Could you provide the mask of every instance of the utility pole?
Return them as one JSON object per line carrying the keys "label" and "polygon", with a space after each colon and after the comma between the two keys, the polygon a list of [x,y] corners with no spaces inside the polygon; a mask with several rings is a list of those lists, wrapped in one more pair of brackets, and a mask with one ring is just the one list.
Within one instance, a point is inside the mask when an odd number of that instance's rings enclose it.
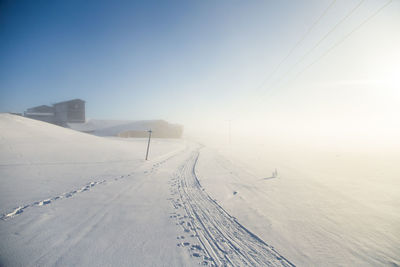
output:
{"label": "utility pole", "polygon": [[228,136],[229,148],[231,145],[231,120],[228,120]]}
{"label": "utility pole", "polygon": [[231,130],[231,120],[228,120],[228,152],[230,160],[231,160],[232,154],[232,145]]}
{"label": "utility pole", "polygon": [[148,132],[149,134],[148,143],[147,147],[146,156],[145,160],[148,160],[148,156],[150,143],[152,131],[151,128]]}

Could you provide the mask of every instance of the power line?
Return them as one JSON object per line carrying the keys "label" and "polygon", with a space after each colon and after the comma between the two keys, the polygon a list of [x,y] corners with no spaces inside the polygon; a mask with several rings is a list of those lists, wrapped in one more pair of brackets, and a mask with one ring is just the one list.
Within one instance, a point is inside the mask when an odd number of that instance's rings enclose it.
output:
{"label": "power line", "polygon": [[299,76],[306,70],[311,67],[323,58],[328,54],[334,49],[346,40],[353,34],[379,13],[390,4],[393,0],[389,0],[371,15],[368,17],[347,34],[337,42],[330,48],[324,53],[314,61],[308,65],[296,75],[295,79]]}
{"label": "power line", "polygon": [[289,51],[287,55],[282,59],[270,74],[256,89],[257,90],[262,88],[266,82],[270,80],[273,75],[278,71],[281,66],[291,55],[300,45],[306,38],[315,27],[322,19],[328,12],[336,2],[338,0],[333,0],[329,5],[323,12],[312,24],[308,29],[294,45]]}
{"label": "power line", "polygon": [[[310,26],[308,29],[301,37],[293,46],[289,51],[288,53],[278,64],[266,79],[264,79],[262,83],[257,87],[256,87],[255,91],[259,91],[264,85],[264,84],[272,78],[274,74],[278,71],[281,66],[291,55],[300,45],[312,31],[317,25],[326,15],[328,12],[334,5],[337,1],[338,0],[333,0],[328,6],[321,14]],[[240,109],[239,107],[238,112]]]}
{"label": "power line", "polygon": [[[296,67],[308,56],[317,48],[318,48],[323,41],[330,35],[345,21],[352,16],[357,9],[366,1],[362,0],[354,7],[337,23],[318,41],[315,45],[304,54],[303,55],[300,59],[285,72],[273,85],[278,84]],[[272,85],[268,87],[271,89]]]}
{"label": "power line", "polygon": [[[299,72],[298,72],[296,76],[287,83],[293,82],[296,79],[309,68],[311,67],[328,54],[339,45],[349,38],[352,34],[358,30],[366,23],[374,17],[390,4],[394,0],[389,0],[376,11],[368,17],[347,34],[337,42],[333,46],[327,50],[319,57],[310,64],[308,65]],[[318,41],[316,45],[307,52],[301,59],[301,62],[305,57],[305,55],[308,55],[320,45],[332,32],[336,30],[336,28],[346,20],[362,5],[365,0],[361,0],[355,7],[332,28]],[[288,71],[287,71],[282,78],[278,80],[278,82],[282,81],[285,75],[290,72],[293,68],[293,67]],[[261,95],[256,102],[261,102],[262,98],[266,95]],[[277,87],[272,92],[270,89],[269,93],[276,91]],[[299,61],[295,63],[296,67]]]}
{"label": "power line", "polygon": [[296,79],[308,69],[310,68],[317,63],[323,58],[329,54],[334,49],[345,41],[353,34],[357,31],[369,21],[377,15],[392,2],[393,2],[393,0],[389,0],[383,5],[354,28],[348,33],[344,36],[315,60],[306,66],[299,72],[297,73],[295,77],[290,80],[287,84],[289,84],[296,80]]}

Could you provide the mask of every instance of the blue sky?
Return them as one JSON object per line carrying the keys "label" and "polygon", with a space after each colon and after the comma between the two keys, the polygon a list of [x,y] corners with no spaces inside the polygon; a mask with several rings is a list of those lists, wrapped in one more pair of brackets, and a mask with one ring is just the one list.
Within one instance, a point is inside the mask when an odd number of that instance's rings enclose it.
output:
{"label": "blue sky", "polygon": [[[80,98],[87,101],[87,117],[110,119],[164,119],[185,124],[200,118],[207,120],[216,118],[220,121],[236,119],[243,109],[247,112],[245,116],[258,116],[261,121],[265,118],[283,118],[310,119],[310,99],[321,93],[314,90],[315,84],[322,84],[322,91],[336,84],[352,84],[360,82],[392,79],[398,64],[398,33],[400,4],[396,1],[329,54],[301,76],[295,87],[274,87],[274,97],[267,99],[269,87],[265,81],[288,52],[330,4],[332,0],[314,1],[71,1],[2,1],[0,13],[0,111],[22,112],[29,107],[44,104],[49,104],[73,98]],[[276,80],[312,47],[342,18],[353,8],[358,5],[359,1],[336,1],[324,18],[274,74]],[[298,71],[311,62],[386,2],[382,0],[366,0],[354,14],[339,27],[298,66]],[[317,97],[330,104],[335,97],[330,96],[331,88]],[[344,106],[339,97],[331,112],[335,113]],[[261,99],[269,102],[253,109],[254,103]],[[361,93],[353,85],[354,93],[347,98]]]}
{"label": "blue sky", "polygon": [[[160,116],[173,106],[181,105],[189,98],[211,99],[226,93],[217,87],[223,83],[228,84],[235,79],[236,69],[244,69],[249,57],[272,57],[267,51],[272,47],[276,49],[280,42],[286,40],[293,22],[282,17],[282,12],[287,12],[286,16],[293,15],[301,6],[285,3],[278,5],[261,1],[249,3],[242,1],[157,1],[10,1],[2,6],[1,37],[1,107],[3,111],[9,110],[20,111],[30,106],[59,101],[70,98],[80,97],[88,101],[88,114],[93,117],[136,118]],[[232,96],[226,95],[227,101]],[[212,93],[210,98],[206,93]]]}

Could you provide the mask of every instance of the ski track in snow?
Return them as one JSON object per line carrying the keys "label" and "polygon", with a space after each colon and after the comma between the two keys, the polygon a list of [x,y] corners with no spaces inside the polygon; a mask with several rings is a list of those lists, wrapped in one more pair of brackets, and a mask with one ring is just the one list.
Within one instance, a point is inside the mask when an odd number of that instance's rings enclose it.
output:
{"label": "ski track in snow", "polygon": [[[109,180],[103,179],[105,180],[89,182],[79,189],[74,190],[64,193],[60,195],[48,198],[44,200],[34,202],[26,205],[20,206],[16,208],[12,211],[8,213],[1,215],[0,220],[7,220],[15,217],[23,213],[27,209],[37,206],[45,206],[55,201],[62,199],[67,199],[72,197],[77,194],[89,191],[90,190],[97,185],[104,184],[117,181],[126,177],[133,176],[134,172],[126,175],[121,175],[117,177],[108,179]],[[151,169],[142,172],[146,175],[150,175],[156,172],[160,166],[178,154],[183,151],[179,151],[171,156],[159,161],[152,164]]]}
{"label": "ski track in snow", "polygon": [[266,243],[239,223],[236,219],[230,215],[214,200],[207,194],[200,184],[195,172],[195,168],[199,155],[199,149],[192,153],[187,161],[181,166],[171,182],[171,198],[169,198],[175,210],[169,217],[176,221],[176,225],[181,226],[184,233],[176,238],[180,241],[177,246],[187,248],[192,257],[198,260],[200,265],[217,266],[295,266],[282,256],[271,246]]}

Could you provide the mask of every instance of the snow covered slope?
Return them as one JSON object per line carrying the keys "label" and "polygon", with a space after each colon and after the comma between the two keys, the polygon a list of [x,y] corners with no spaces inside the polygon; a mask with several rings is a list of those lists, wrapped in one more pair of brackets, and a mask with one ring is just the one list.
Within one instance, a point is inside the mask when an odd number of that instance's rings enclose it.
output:
{"label": "snow covered slope", "polygon": [[371,189],[372,200],[345,187],[334,187],[334,181],[311,178],[312,171],[324,177],[317,167],[301,169],[272,153],[264,162],[271,171],[278,165],[278,177],[256,175],[257,166],[250,168],[227,159],[209,147],[203,147],[196,143],[178,139],[152,139],[149,161],[143,160],[147,139],[104,138],[9,114],[0,114],[0,241],[0,265],[13,266],[195,266],[201,264],[211,266],[294,266],[395,266],[400,264],[399,216],[397,186],[390,190],[383,185],[398,181],[380,179],[381,185],[372,179],[363,179],[374,188],[384,189],[386,198]]}
{"label": "snow covered slope", "polygon": [[0,139],[0,171],[1,182],[0,193],[1,213],[4,219],[0,221],[0,265],[11,266],[85,266],[114,265],[119,266],[146,265],[156,265],[161,266],[166,262],[170,265],[185,266],[190,256],[176,246],[177,227],[169,220],[169,209],[173,209],[167,200],[169,187],[165,180],[158,181],[155,175],[157,167],[166,159],[186,148],[185,142],[165,139],[161,140],[154,139],[151,146],[149,163],[143,160],[147,140],[107,139],[93,136],[34,120],[7,114],[0,114]]}
{"label": "snow covered slope", "polygon": [[[344,171],[343,165],[332,159],[330,163],[337,176],[329,175],[327,166],[321,167],[314,158],[314,165],[305,164],[304,158],[298,156],[297,161],[304,164],[293,165],[288,157],[283,157],[269,150],[268,160],[265,156],[262,162],[251,160],[238,165],[237,161],[228,160],[213,149],[205,148],[201,150],[196,172],[200,182],[213,198],[248,228],[274,247],[298,266],[400,266],[400,211],[399,207],[400,193],[399,180],[381,176],[384,170],[380,168],[380,174],[372,173],[359,177],[349,168]],[[264,169],[264,172],[256,172],[257,168],[246,167],[258,162],[258,170]],[[274,178],[270,173],[278,166],[278,177]],[[390,165],[388,161],[396,158],[392,156],[386,159],[386,165]],[[372,166],[359,166],[372,171]],[[393,169],[388,168],[393,175]]]}
{"label": "snow covered slope", "polygon": [[199,183],[195,171],[200,148],[197,144],[180,140],[152,140],[150,161],[142,160],[146,140],[134,139],[110,139],[92,136],[45,123],[7,114],[0,114],[1,137],[0,174],[2,186],[0,193],[1,208],[0,233],[0,264],[7,266],[183,266],[214,265],[240,266],[244,265],[267,266],[293,266],[291,262],[271,246],[246,228],[214,201]]}
{"label": "snow covered slope", "polygon": [[[62,193],[67,189],[77,187],[94,180],[100,180],[105,176],[125,174],[144,162],[147,139],[128,140],[106,139],[78,132],[46,123],[18,116],[6,114],[0,114],[0,144],[1,148],[0,161],[2,184],[0,191],[1,204],[0,213],[3,213],[11,207]],[[154,158],[168,154],[183,148],[185,144],[169,140],[153,139],[150,156]]]}

